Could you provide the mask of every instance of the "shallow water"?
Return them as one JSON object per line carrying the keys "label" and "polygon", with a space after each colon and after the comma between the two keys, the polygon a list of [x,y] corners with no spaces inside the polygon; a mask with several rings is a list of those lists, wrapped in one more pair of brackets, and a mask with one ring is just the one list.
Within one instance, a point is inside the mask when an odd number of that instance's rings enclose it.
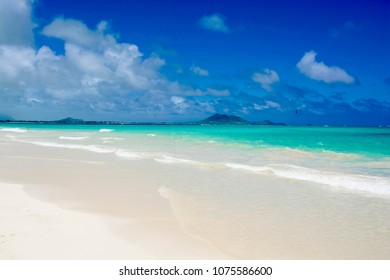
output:
{"label": "shallow water", "polygon": [[120,157],[131,159],[149,159],[164,164],[185,164],[200,168],[230,168],[240,172],[253,173],[309,182],[374,195],[386,197],[390,196],[390,128],[318,127],[226,126],[164,125],[105,126],[85,125],[38,125],[34,124],[4,125],[0,126],[0,135],[15,141],[20,141],[42,146],[85,150],[98,153],[113,153]]}

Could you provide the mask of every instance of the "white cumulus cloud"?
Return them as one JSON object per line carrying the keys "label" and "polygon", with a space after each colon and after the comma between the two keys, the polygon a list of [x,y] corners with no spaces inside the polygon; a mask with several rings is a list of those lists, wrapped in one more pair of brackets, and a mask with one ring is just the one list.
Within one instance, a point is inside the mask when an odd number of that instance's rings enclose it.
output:
{"label": "white cumulus cloud", "polygon": [[187,108],[190,106],[186,103],[186,99],[180,96],[172,96],[170,100],[178,110],[179,112],[183,111]]}
{"label": "white cumulus cloud", "polygon": [[269,92],[273,90],[271,86],[273,84],[279,81],[280,79],[278,73],[275,71],[270,69],[266,69],[262,72],[264,73],[254,73],[252,77],[252,79],[256,82],[260,83],[262,88],[267,91]]}
{"label": "white cumulus cloud", "polygon": [[56,38],[61,39],[69,43],[76,44],[82,46],[101,48],[106,46],[111,43],[115,43],[115,38],[110,34],[105,33],[107,30],[108,23],[104,21],[102,21],[96,26],[95,30],[90,30],[85,24],[78,20],[71,19],[57,18],[51,23],[43,29],[42,33],[47,36]]}
{"label": "white cumulus cloud", "polygon": [[306,52],[299,62],[296,65],[302,74],[303,74],[310,78],[318,81],[322,81],[328,83],[340,82],[350,84],[355,82],[354,77],[350,76],[346,71],[336,66],[328,66],[322,62],[317,62],[316,57],[317,53],[313,51],[308,51],[310,52]]}
{"label": "white cumulus cloud", "polygon": [[274,109],[281,110],[281,107],[279,103],[273,101],[265,100],[264,101],[265,105],[259,105],[255,103],[253,104],[253,108],[256,110]]}
{"label": "white cumulus cloud", "polygon": [[0,64],[6,66],[0,68],[1,82],[22,93],[27,91],[50,96],[61,99],[94,95],[102,97],[114,93],[122,93],[130,91],[144,91],[151,90],[159,86],[166,88],[171,83],[159,74],[159,69],[165,61],[157,57],[144,58],[136,45],[125,43],[118,43],[112,35],[106,34],[97,28],[96,30],[91,30],[80,21],[60,19],[55,21],[44,28],[44,35],[55,37],[64,41],[64,47],[65,51],[63,55],[58,55],[46,45],[36,50],[30,46],[0,45]]}
{"label": "white cumulus cloud", "polygon": [[225,20],[223,16],[219,14],[216,13],[214,14],[202,17],[199,21],[200,26],[201,26],[205,29],[211,30],[213,31],[227,33],[231,31],[225,23]]}
{"label": "white cumulus cloud", "polygon": [[32,4],[33,0],[0,0],[0,44],[25,45],[32,45],[34,41],[33,34],[34,23],[33,23],[31,14],[32,8]]}
{"label": "white cumulus cloud", "polygon": [[[106,21],[102,21],[95,26],[90,27],[80,20],[61,17],[38,29],[35,33],[58,40],[56,46],[62,43],[62,47],[54,48],[49,45],[34,46],[33,4],[36,0],[0,0],[0,111],[15,118],[42,119],[53,119],[70,115],[90,119],[144,119],[149,116],[170,116],[191,111],[199,113],[216,111],[217,107],[226,105],[209,102],[210,96],[225,97],[231,94],[228,89],[206,87],[202,89],[189,85],[184,85],[163,75],[160,69],[166,64],[163,59],[155,55],[144,56],[136,44],[119,41],[118,36],[112,32]],[[194,66],[193,70],[199,75],[209,74],[207,70]]]}
{"label": "white cumulus cloud", "polygon": [[[181,110],[194,105],[179,96],[200,96],[211,95],[224,96],[230,94],[226,91],[209,89],[203,90],[180,84],[179,82],[170,80],[161,73],[160,69],[166,62],[155,54],[147,58],[142,54],[137,45],[124,42],[119,42],[117,36],[111,32],[107,23],[103,21],[91,28],[79,20],[63,18],[57,18],[42,29],[41,34],[48,37],[56,38],[62,42],[64,51],[60,53],[48,46],[43,46],[36,48],[27,40],[20,43],[19,36],[26,38],[26,34],[14,32],[14,38],[2,36],[7,26],[0,26],[0,35],[3,41],[0,41],[0,109],[15,108],[19,106],[21,113],[42,111],[41,116],[45,116],[44,110],[72,112],[81,112],[88,110],[100,113],[131,112],[136,115],[145,114],[150,114],[154,115],[156,111],[168,113],[173,109]],[[15,17],[14,22],[23,21],[27,14],[31,19],[31,1],[16,0],[12,3],[25,4],[26,14],[20,13]],[[7,0],[0,0],[1,5],[5,1],[8,6],[0,5],[0,14],[5,13],[3,9],[13,10],[14,6]],[[200,68],[194,70],[203,75],[208,71]],[[32,35],[32,25],[30,31]]]}
{"label": "white cumulus cloud", "polygon": [[209,72],[206,70],[194,65],[193,65],[190,67],[190,71],[197,75],[202,76],[209,76]]}
{"label": "white cumulus cloud", "polygon": [[230,91],[228,89],[220,90],[209,88],[207,88],[207,93],[211,94],[212,95],[221,97],[225,97],[230,95]]}

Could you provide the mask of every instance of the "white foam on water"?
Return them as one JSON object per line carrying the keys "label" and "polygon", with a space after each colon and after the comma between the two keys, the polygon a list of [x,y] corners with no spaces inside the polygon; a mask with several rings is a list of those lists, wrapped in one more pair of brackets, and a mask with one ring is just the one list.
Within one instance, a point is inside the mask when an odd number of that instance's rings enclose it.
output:
{"label": "white foam on water", "polygon": [[113,129],[100,129],[99,132],[109,132],[113,131]]}
{"label": "white foam on water", "polygon": [[167,199],[170,199],[171,197],[169,188],[168,188],[164,185],[162,185],[158,190],[159,194],[163,197]]}
{"label": "white foam on water", "polygon": [[124,138],[116,137],[103,137],[99,139],[104,140],[109,140],[107,141],[114,140],[124,140]]}
{"label": "white foam on water", "polygon": [[334,160],[354,160],[362,158],[360,155],[351,153],[336,152],[328,150],[317,151],[315,152],[286,147],[282,148],[268,148],[263,151],[263,156],[269,158],[278,159],[282,157],[286,158],[299,159],[299,158],[307,160],[308,159],[316,159],[320,158],[322,161],[325,157]]}
{"label": "white foam on water", "polygon": [[154,158],[154,160],[161,163],[174,164],[178,164],[182,163],[187,164],[200,164],[202,163],[197,161],[186,159],[178,158],[164,155],[162,158]]}
{"label": "white foam on water", "polygon": [[13,135],[6,135],[5,137],[9,138],[14,140],[18,138],[17,137]]}
{"label": "white foam on water", "polygon": [[390,179],[383,177],[370,176],[357,174],[347,174],[316,170],[293,165],[283,164],[278,164],[262,166],[254,166],[230,163],[226,163],[225,166],[235,169],[265,174],[271,174],[278,177],[312,182],[331,186],[351,190],[367,192],[378,195],[383,195],[390,196]]}
{"label": "white foam on water", "polygon": [[253,166],[241,164],[230,163],[226,163],[225,166],[234,169],[238,169],[254,172],[264,172],[271,171],[270,169],[264,166]]}
{"label": "white foam on water", "polygon": [[85,150],[97,153],[111,153],[115,152],[116,149],[104,147],[101,147],[93,145],[89,145],[69,144],[64,144],[52,142],[40,141],[35,141],[29,142],[25,141],[25,142],[30,143],[36,145],[47,147],[65,148],[70,149],[76,149]]}
{"label": "white foam on water", "polygon": [[146,135],[150,137],[155,137],[156,135],[157,134],[150,133]]}
{"label": "white foam on water", "polygon": [[67,136],[60,136],[59,139],[64,140],[84,140],[90,138],[87,136],[73,136],[75,137]]}
{"label": "white foam on water", "polygon": [[1,129],[0,130],[1,131],[12,132],[19,133],[23,133],[27,132],[27,130],[19,128],[3,128]]}
{"label": "white foam on water", "polygon": [[118,150],[114,153],[119,157],[120,157],[128,159],[139,159],[146,158],[146,156],[141,153],[135,152],[131,152],[122,150]]}

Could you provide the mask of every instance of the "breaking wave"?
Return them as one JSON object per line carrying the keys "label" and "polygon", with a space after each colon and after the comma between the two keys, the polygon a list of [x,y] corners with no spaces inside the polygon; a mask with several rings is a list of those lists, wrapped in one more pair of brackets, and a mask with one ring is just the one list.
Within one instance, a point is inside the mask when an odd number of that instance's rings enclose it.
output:
{"label": "breaking wave", "polygon": [[273,175],[278,177],[312,182],[320,184],[352,190],[368,192],[373,194],[390,196],[390,181],[388,178],[355,174],[347,174],[324,171],[320,171],[315,169],[306,168],[298,166],[285,164],[279,164],[260,166],[255,166],[231,163],[226,163],[225,166],[234,169],[264,174]]}
{"label": "breaking wave", "polygon": [[90,138],[86,136],[77,136],[73,137],[67,136],[60,136],[59,139],[64,140],[84,140]]}
{"label": "breaking wave", "polygon": [[34,141],[30,142],[27,142],[35,145],[47,147],[52,147],[61,148],[74,149],[85,150],[98,153],[111,153],[115,152],[115,149],[111,148],[95,146],[96,145],[89,145],[69,144],[64,144],[52,142],[38,141]]}
{"label": "breaking wave", "polygon": [[19,128],[3,128],[1,129],[0,130],[1,131],[12,132],[19,133],[23,133],[27,132],[27,130]]}

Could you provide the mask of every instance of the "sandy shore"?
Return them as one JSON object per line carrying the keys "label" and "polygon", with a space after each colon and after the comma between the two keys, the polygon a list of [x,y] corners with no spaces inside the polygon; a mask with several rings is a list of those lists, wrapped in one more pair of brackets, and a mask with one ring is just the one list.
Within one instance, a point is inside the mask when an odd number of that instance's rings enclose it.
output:
{"label": "sandy shore", "polygon": [[[329,186],[236,170],[220,166],[201,165],[180,161],[180,152],[176,161],[161,162],[162,155],[155,155],[159,159],[124,157],[113,152],[103,153],[85,150],[85,144],[80,148],[44,147],[5,137],[0,139],[0,259],[244,259],[388,259],[390,255],[390,204],[388,199],[329,188]],[[140,149],[150,146],[129,142],[127,148],[131,155],[132,145]],[[41,138],[57,142],[51,134]],[[31,132],[27,137],[34,140],[35,134]],[[97,139],[90,139],[86,144],[92,143]]]}
{"label": "sandy shore", "polygon": [[107,156],[93,153],[42,147],[22,143],[2,142],[0,148],[0,259],[223,259],[228,257],[212,246],[185,233],[176,220],[169,205],[169,201],[159,195],[158,190],[161,186],[150,175],[142,171],[142,162],[137,171],[122,168],[121,164]]}

